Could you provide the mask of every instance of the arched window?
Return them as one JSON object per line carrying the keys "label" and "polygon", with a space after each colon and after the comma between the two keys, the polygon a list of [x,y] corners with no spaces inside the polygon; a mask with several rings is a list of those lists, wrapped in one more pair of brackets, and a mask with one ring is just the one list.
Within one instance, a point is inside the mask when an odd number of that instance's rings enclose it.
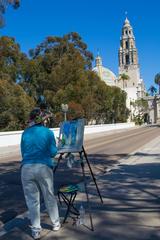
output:
{"label": "arched window", "polygon": [[129,55],[126,55],[126,64],[129,65]]}
{"label": "arched window", "polygon": [[132,53],[132,64],[134,64],[134,60],[133,55]]}
{"label": "arched window", "polygon": [[128,49],[128,41],[125,42],[126,46],[126,49]]}

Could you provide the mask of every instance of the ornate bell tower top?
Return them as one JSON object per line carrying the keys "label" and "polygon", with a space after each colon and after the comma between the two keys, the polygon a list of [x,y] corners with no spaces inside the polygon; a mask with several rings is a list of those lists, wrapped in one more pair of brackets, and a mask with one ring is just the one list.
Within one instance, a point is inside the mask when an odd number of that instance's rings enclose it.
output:
{"label": "ornate bell tower top", "polygon": [[122,39],[126,39],[130,38],[134,39],[135,42],[134,34],[133,36],[133,30],[127,17],[126,17],[125,21],[123,25],[122,32]]}
{"label": "ornate bell tower top", "polygon": [[137,50],[135,42],[135,38],[133,32],[132,26],[131,26],[129,21],[127,17],[126,18],[123,25],[122,30],[122,34],[120,40],[119,57],[119,67],[122,68],[127,69],[131,66],[135,66],[138,67],[138,57]]}

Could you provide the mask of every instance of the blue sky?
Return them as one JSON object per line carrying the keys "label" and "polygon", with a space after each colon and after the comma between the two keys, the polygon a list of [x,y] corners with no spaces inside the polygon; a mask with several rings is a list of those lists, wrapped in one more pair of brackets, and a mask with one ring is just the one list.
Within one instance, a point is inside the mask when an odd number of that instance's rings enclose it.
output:
{"label": "blue sky", "polygon": [[5,15],[6,25],[1,31],[0,35],[6,35],[15,37],[16,41],[20,44],[22,51],[27,53],[29,49],[33,48],[44,40],[45,37],[53,35],[60,36],[72,31],[78,32],[81,36],[84,42],[88,45],[88,48],[96,57],[98,48],[103,59],[103,65],[109,68],[116,74],[118,73],[118,51],[120,42],[121,30],[125,17],[125,11],[128,11],[128,18],[133,28],[136,41],[136,45],[138,49],[139,61],[141,69],[141,75],[145,82],[147,90],[154,82],[154,77],[156,73],[160,72],[160,20],[159,16],[160,2],[159,0],[135,0],[133,1],[125,0],[58,0],[21,0],[21,7],[16,11],[9,7]]}

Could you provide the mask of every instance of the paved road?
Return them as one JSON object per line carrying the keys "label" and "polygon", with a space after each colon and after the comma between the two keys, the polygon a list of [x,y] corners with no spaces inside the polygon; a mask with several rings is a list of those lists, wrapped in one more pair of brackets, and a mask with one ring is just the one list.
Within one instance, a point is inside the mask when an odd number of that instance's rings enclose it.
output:
{"label": "paved road", "polygon": [[[130,153],[134,151],[156,137],[160,134],[160,128],[155,126],[153,127],[146,127],[129,130],[125,131],[125,130],[114,133],[96,134],[88,136],[85,140],[85,147],[89,158],[93,168],[94,173],[99,174],[103,174],[104,172],[118,164],[119,160],[126,156]],[[4,151],[3,158],[1,153],[0,164],[0,200],[1,198],[0,207],[0,226],[3,226],[3,224],[26,210],[26,207],[24,203],[24,199],[21,185],[20,176],[19,164],[20,160],[20,155],[16,146],[12,149],[9,149],[9,155]],[[71,170],[67,169],[66,164],[62,161],[61,165],[57,171],[55,177],[56,187],[65,182],[75,181],[76,182],[80,182],[82,178],[80,169],[74,168]]]}

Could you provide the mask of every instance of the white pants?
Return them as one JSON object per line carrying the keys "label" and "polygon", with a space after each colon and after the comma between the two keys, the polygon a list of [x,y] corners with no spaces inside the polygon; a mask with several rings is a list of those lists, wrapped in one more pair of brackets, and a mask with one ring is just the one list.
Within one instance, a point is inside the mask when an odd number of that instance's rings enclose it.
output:
{"label": "white pants", "polygon": [[53,184],[53,173],[52,169],[47,166],[43,164],[26,164],[22,166],[21,177],[24,193],[26,202],[29,212],[31,223],[33,228],[41,228],[40,219],[40,189],[41,189],[44,199],[45,205],[46,207],[52,223],[53,225],[59,222],[59,214],[58,210],[57,201],[54,195]]}

